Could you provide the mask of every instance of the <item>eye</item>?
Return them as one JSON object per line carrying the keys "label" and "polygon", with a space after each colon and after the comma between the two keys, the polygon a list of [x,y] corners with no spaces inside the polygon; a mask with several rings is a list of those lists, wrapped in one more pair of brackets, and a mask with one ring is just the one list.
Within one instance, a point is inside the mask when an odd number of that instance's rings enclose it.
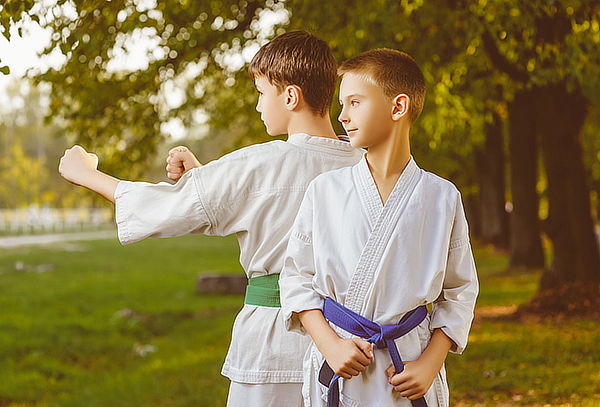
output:
{"label": "eye", "polygon": [[352,100],[350,103],[351,106],[354,107],[358,106],[359,104],[360,103],[356,100]]}

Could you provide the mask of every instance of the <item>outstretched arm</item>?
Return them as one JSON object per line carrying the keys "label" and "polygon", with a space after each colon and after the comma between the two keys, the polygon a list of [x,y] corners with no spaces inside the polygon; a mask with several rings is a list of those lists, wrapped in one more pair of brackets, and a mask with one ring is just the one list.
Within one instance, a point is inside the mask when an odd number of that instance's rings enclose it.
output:
{"label": "outstretched arm", "polygon": [[98,157],[94,154],[89,153],[80,146],[76,145],[71,148],[66,150],[59,164],[59,171],[62,177],[73,184],[82,186],[91,190],[101,195],[108,200],[113,203],[115,202],[114,194],[119,180],[109,175],[102,172],[97,169],[98,161]]}

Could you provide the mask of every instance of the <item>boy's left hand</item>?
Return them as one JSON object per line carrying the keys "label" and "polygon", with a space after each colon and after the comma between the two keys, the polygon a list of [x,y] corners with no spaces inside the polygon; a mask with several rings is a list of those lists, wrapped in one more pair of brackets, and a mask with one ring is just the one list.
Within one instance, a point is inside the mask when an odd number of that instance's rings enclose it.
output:
{"label": "boy's left hand", "polygon": [[166,169],[168,178],[174,181],[178,181],[183,175],[185,173],[191,169],[202,166],[202,165],[191,151],[186,146],[178,146],[171,149],[166,160],[167,164]]}
{"label": "boy's left hand", "polygon": [[410,400],[414,400],[424,396],[427,391],[431,386],[440,369],[425,361],[421,360],[404,362],[404,369],[401,373],[395,374],[395,369],[392,364],[386,371],[389,383],[394,386],[394,391],[399,392],[401,396],[406,397]]}
{"label": "boy's left hand", "polygon": [[63,156],[60,160],[59,169],[61,176],[70,182],[75,184],[85,186],[86,179],[97,169],[98,161],[98,157],[94,154],[86,152],[87,151],[80,146],[76,145],[71,148],[66,150]]}

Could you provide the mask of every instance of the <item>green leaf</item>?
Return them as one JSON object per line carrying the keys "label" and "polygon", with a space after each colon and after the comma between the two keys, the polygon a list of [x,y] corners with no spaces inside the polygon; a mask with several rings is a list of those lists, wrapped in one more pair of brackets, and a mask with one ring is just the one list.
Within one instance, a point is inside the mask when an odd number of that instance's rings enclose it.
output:
{"label": "green leaf", "polygon": [[10,68],[7,66],[3,66],[1,67],[0,68],[0,73],[7,75],[10,73]]}

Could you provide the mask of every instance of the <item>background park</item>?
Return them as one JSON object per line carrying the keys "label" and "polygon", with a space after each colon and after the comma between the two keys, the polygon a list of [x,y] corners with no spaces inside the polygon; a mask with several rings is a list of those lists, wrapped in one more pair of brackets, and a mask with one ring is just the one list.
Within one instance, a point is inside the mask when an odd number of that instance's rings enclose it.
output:
{"label": "background park", "polygon": [[[124,248],[117,242],[110,205],[60,179],[56,169],[64,149],[77,142],[100,157],[101,169],[122,179],[165,181],[164,160],[170,146],[185,144],[205,163],[242,146],[270,140],[255,109],[257,94],[244,68],[260,46],[277,34],[294,29],[305,29],[327,40],[339,62],[371,47],[401,48],[414,56],[424,71],[428,85],[425,111],[411,133],[413,154],[421,167],[452,180],[461,190],[466,207],[481,286],[470,342],[463,356],[450,355],[447,360],[452,406],[600,406],[600,258],[599,251],[600,177],[600,3],[588,0],[375,0],[371,1],[137,0],[0,0],[0,325],[0,407],[85,406],[224,406],[228,383],[219,373],[228,345],[233,318],[242,305],[242,295],[196,294],[197,275],[209,273],[241,274],[236,237],[212,238],[197,236],[149,240]],[[335,102],[330,113],[336,118],[340,108]]]}

